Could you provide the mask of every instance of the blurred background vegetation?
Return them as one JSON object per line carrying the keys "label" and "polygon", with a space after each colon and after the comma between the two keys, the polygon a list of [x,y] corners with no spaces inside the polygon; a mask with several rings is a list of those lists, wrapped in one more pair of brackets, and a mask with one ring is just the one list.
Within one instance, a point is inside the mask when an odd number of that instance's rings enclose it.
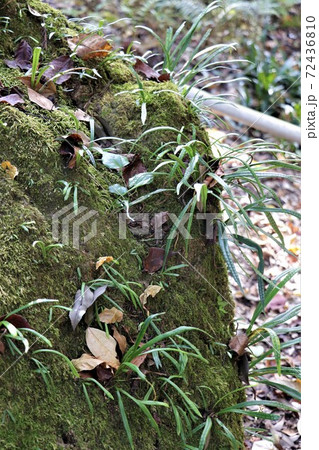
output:
{"label": "blurred background vegetation", "polygon": [[[246,59],[247,62],[233,62],[222,68],[222,82],[244,76],[246,80],[214,85],[213,94],[228,94],[233,101],[298,125],[300,124],[300,0],[220,0],[221,7],[214,10],[203,19],[202,24],[180,64],[187,60],[189,55],[199,42],[206,31],[209,36],[204,46],[237,42],[236,51],[228,55],[228,59]],[[151,56],[149,63],[153,66],[162,59],[158,41],[142,28],[135,29],[136,24],[149,27],[163,39],[168,27],[175,29],[183,21],[190,23],[207,5],[210,1],[196,0],[119,0],[112,2],[105,0],[73,0],[66,2],[59,0],[47,0],[51,5],[60,9],[70,18],[94,24],[105,22],[117,22],[108,27],[115,46],[126,49],[133,40],[136,53],[142,55],[148,52]],[[210,74],[203,73],[201,77],[214,76],[220,80],[220,67],[216,67]],[[227,57],[223,52],[218,58],[224,62]],[[258,132],[250,131],[255,137],[259,137]]]}

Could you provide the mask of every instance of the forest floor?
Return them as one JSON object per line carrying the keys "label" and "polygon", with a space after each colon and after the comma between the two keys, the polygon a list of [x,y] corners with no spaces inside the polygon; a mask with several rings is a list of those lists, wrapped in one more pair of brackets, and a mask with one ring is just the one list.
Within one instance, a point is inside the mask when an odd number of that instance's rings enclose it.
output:
{"label": "forest floor", "polygon": [[[224,69],[222,76],[223,80],[236,76],[247,76],[251,79],[231,84],[220,84],[212,93],[231,94],[232,99],[262,112],[267,111],[273,115],[296,124],[300,121],[299,84],[297,80],[299,75],[300,39],[300,31],[298,27],[299,8],[295,6],[289,11],[284,11],[280,17],[260,18],[259,35],[239,16],[240,32],[235,38],[241,35],[238,50],[238,56],[252,60],[254,64],[245,69],[242,65]],[[263,250],[266,276],[273,279],[288,268],[299,266],[300,244],[300,222],[296,217],[278,213],[276,220],[284,239],[286,248],[295,256],[284,251],[274,242],[263,235],[254,237]],[[246,448],[255,450],[288,449],[292,450],[300,448],[300,438],[297,412],[281,411],[281,420],[276,423],[245,417],[245,428],[263,429],[273,435],[273,442],[248,435],[245,442]],[[230,277],[230,283],[236,303],[236,317],[239,328],[246,328],[259,299],[257,289],[256,274],[235,247],[232,249],[238,260],[238,272],[241,276],[244,293],[239,289],[234,279]],[[126,16],[127,10],[120,10],[121,2],[116,2],[110,6],[105,2],[98,2],[94,7],[94,2],[74,0],[67,3],[59,0],[49,0],[46,2],[61,10],[70,17],[82,18],[91,15],[104,18],[106,9],[113,18]],[[274,298],[267,307],[265,312],[268,320],[296,304],[300,303],[300,279],[297,273]],[[284,208],[300,212],[300,180],[296,177],[292,180],[269,179],[265,182],[280,197]],[[259,384],[254,391],[247,389],[248,399],[280,401],[300,410],[300,404],[278,390]],[[227,140],[231,143],[231,138],[226,136],[230,131],[238,133],[243,141],[255,137],[261,138],[273,143],[275,139],[229,121],[226,127],[213,125],[208,130],[213,137],[218,133],[224,133]],[[111,27],[115,43],[124,46],[136,37],[133,26],[120,22]],[[292,367],[300,367],[300,344],[281,350],[285,364]],[[141,32],[138,36],[140,42],[139,51],[142,54],[149,50],[156,54],[160,52],[157,43],[146,33]],[[250,212],[251,221],[260,227],[267,227],[263,214],[256,212]],[[237,34],[225,27],[219,27],[218,42],[229,42],[229,34]],[[300,380],[281,376],[280,382],[300,391]],[[157,23],[146,15],[144,19],[151,21],[153,30],[161,34],[166,25],[163,19]],[[281,141],[277,143],[281,149],[296,152],[300,151],[297,145]],[[253,349],[256,356],[271,347],[262,342]],[[296,327],[300,325],[300,316],[289,321],[289,326]],[[251,252],[250,259],[258,266],[257,254]],[[269,358],[267,365],[275,365],[275,358]],[[268,378],[275,382],[279,376],[272,375]],[[239,200],[245,206],[246,200],[242,195]],[[143,23],[143,17],[136,15],[140,19],[134,22]],[[292,333],[290,339],[297,338],[298,334]],[[293,175],[289,170],[282,169],[286,174]],[[172,19],[175,28],[180,24]],[[283,335],[280,340],[288,339],[288,335]],[[276,59],[283,62],[276,65]],[[137,1],[131,3],[139,7]],[[158,61],[154,57],[151,64]],[[264,320],[260,316],[259,325]],[[266,158],[267,154],[258,156]],[[295,23],[289,23],[293,18]],[[268,412],[267,406],[263,411]]]}

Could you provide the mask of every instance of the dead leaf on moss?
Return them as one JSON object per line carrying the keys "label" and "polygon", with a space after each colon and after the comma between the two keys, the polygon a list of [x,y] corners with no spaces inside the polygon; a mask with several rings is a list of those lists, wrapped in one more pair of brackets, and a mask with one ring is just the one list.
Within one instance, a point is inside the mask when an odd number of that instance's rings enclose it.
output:
{"label": "dead leaf on moss", "polygon": [[96,367],[104,362],[103,360],[96,358],[89,354],[85,353],[83,354],[82,354],[80,358],[76,359],[74,359],[71,361],[75,367],[78,371],[88,371],[92,370]]}
{"label": "dead leaf on moss", "polygon": [[160,74],[147,64],[140,60],[137,60],[137,61],[134,66],[135,71],[139,73],[142,73],[146,78],[150,80],[154,80],[158,82],[161,82],[170,80],[170,75],[171,74],[167,73]]}
{"label": "dead leaf on moss", "polygon": [[105,285],[98,288],[93,292],[91,289],[84,285],[83,294],[81,289],[76,292],[75,297],[75,301],[72,309],[69,314],[69,317],[74,331],[89,307],[94,304],[98,297],[102,295],[105,291],[108,286]]}
{"label": "dead leaf on moss", "polygon": [[139,368],[144,362],[146,358],[149,355],[147,354],[142,354],[140,355],[135,358],[131,360],[131,363],[135,365]]}
{"label": "dead leaf on moss", "polygon": [[76,55],[84,60],[95,58],[102,58],[107,56],[110,52],[112,48],[111,44],[107,40],[101,36],[96,34],[81,34],[78,36],[76,36],[67,40],[69,47]]}
{"label": "dead leaf on moss", "polygon": [[143,307],[144,308],[147,302],[147,298],[150,296],[152,296],[154,298],[162,288],[161,286],[157,285],[149,285],[145,290],[140,296],[140,300]]}
{"label": "dead leaf on moss", "polygon": [[1,340],[0,343],[0,354],[3,355],[5,351],[5,346],[3,342]]}
{"label": "dead leaf on moss", "polygon": [[123,354],[124,354],[127,348],[127,340],[125,336],[121,335],[115,326],[112,327],[113,331],[113,336],[116,340],[119,346],[122,353]]}
{"label": "dead leaf on moss", "polygon": [[161,269],[164,263],[165,249],[162,248],[152,247],[150,249],[149,247],[149,252],[148,256],[144,259],[143,263],[144,271],[149,273],[153,273]]}
{"label": "dead leaf on moss", "polygon": [[66,162],[65,166],[70,169],[74,168],[76,164],[76,158],[79,151],[83,145],[89,145],[90,141],[89,137],[86,136],[83,132],[74,130],[70,130],[69,134],[61,137],[63,141],[59,150],[59,152],[61,155],[66,157]]}
{"label": "dead leaf on moss", "polygon": [[96,376],[99,382],[107,382],[113,378],[114,374],[114,372],[112,368],[108,367],[104,367],[103,365],[100,365],[96,367]]}
{"label": "dead leaf on moss", "polygon": [[46,80],[52,79],[54,77],[59,74],[61,74],[53,80],[54,82],[59,85],[63,83],[69,79],[72,75],[71,73],[67,73],[63,74],[63,72],[68,71],[74,68],[74,64],[71,58],[67,55],[62,55],[55,59],[50,62],[49,64],[51,67],[44,72],[43,75]]}
{"label": "dead leaf on moss", "polygon": [[115,259],[111,256],[106,256],[104,257],[100,257],[96,263],[96,270],[105,263],[109,263],[113,261]]}
{"label": "dead leaf on moss", "polygon": [[89,122],[91,118],[92,117],[85,112],[80,109],[77,109],[74,113],[75,117],[79,120],[82,121]]}
{"label": "dead leaf on moss", "polygon": [[103,361],[108,365],[116,369],[119,367],[120,363],[117,358],[116,347],[116,340],[111,336],[107,337],[105,332],[101,330],[95,328],[89,327],[86,332],[86,342],[89,349],[95,357]]}
{"label": "dead leaf on moss", "polygon": [[31,60],[33,51],[31,47],[26,40],[22,40],[16,49],[15,53],[14,60],[9,60],[5,59],[4,61],[7,66],[11,68],[19,68],[23,70],[27,70],[31,68],[32,66]]}
{"label": "dead leaf on moss", "polygon": [[13,179],[17,176],[19,172],[16,166],[12,165],[9,161],[4,161],[1,163],[1,167],[5,172],[5,173],[9,178]]}
{"label": "dead leaf on moss", "polygon": [[136,154],[135,154],[131,162],[123,168],[123,170],[122,174],[126,184],[127,186],[129,183],[129,181],[133,176],[138,174],[147,172],[147,170],[140,157],[140,155]]}
{"label": "dead leaf on moss", "polygon": [[9,95],[1,97],[0,98],[0,102],[3,103],[7,103],[12,106],[13,106],[19,103],[24,103],[24,101],[21,97],[20,95],[16,94],[9,94]]}
{"label": "dead leaf on moss", "polygon": [[47,98],[50,98],[48,97],[54,98],[54,97],[56,93],[56,88],[55,84],[51,81],[48,82],[44,84],[40,83],[42,82],[37,83],[37,85],[33,87],[32,88],[31,81],[31,76],[22,76],[24,77],[19,77],[19,80],[30,89],[31,89],[37,92],[38,94]]}
{"label": "dead leaf on moss", "polygon": [[21,315],[17,314],[12,314],[7,317],[5,316],[7,315],[2,315],[0,318],[0,322],[5,320],[6,321],[12,324],[14,327],[19,328],[24,328],[33,329],[26,319]]}
{"label": "dead leaf on moss", "polygon": [[51,110],[49,111],[56,109],[52,101],[30,88],[27,88],[28,92],[29,99],[34,103],[35,103],[42,108],[46,110]]}
{"label": "dead leaf on moss", "polygon": [[245,332],[240,332],[230,340],[229,344],[229,348],[233,351],[239,356],[241,356],[244,354],[249,341],[247,336]]}
{"label": "dead leaf on moss", "polygon": [[110,309],[106,308],[99,314],[99,318],[101,322],[108,324],[114,323],[122,321],[123,317],[123,312],[114,307],[113,307]]}

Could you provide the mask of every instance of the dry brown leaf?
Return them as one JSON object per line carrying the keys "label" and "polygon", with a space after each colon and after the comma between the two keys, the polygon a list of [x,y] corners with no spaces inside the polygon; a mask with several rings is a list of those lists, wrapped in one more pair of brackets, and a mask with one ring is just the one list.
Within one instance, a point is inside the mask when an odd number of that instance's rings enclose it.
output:
{"label": "dry brown leaf", "polygon": [[113,261],[115,259],[111,256],[106,256],[104,257],[100,257],[96,263],[96,270],[105,263],[109,263]]}
{"label": "dry brown leaf", "polygon": [[76,359],[74,359],[71,361],[75,367],[78,371],[88,371],[92,370],[96,367],[104,362],[103,360],[96,358],[89,354],[85,353],[83,354],[82,354],[80,358]]}
{"label": "dry brown leaf", "polygon": [[1,340],[0,342],[0,354],[2,354],[3,355],[5,351],[5,346],[3,342]]}
{"label": "dry brown leaf", "polygon": [[91,116],[82,110],[81,109],[77,109],[74,114],[77,119],[81,121],[89,122],[91,118]]}
{"label": "dry brown leaf", "polygon": [[42,95],[30,88],[26,88],[28,89],[28,95],[30,100],[38,105],[42,108],[48,110],[52,110],[56,109],[52,101]]}
{"label": "dry brown leaf", "polygon": [[116,340],[117,341],[119,346],[122,353],[123,354],[125,353],[127,346],[127,341],[125,336],[121,335],[118,331],[116,327],[113,327],[113,336]]}
{"label": "dry brown leaf", "polygon": [[152,296],[154,298],[162,288],[161,286],[157,285],[149,285],[145,290],[140,296],[140,300],[143,307],[146,305],[148,296]]}
{"label": "dry brown leaf", "polygon": [[43,96],[47,98],[49,97],[53,97],[56,93],[56,88],[55,84],[51,81],[48,82],[44,85],[40,82],[35,85],[37,86],[32,87],[31,82],[31,76],[22,76],[24,77],[19,77],[20,81],[29,88],[32,89],[38,93],[38,94]]}
{"label": "dry brown leaf", "polygon": [[88,347],[94,356],[99,359],[103,361],[108,365],[116,369],[119,367],[120,363],[117,358],[116,347],[116,340],[111,336],[107,337],[104,331],[94,328],[88,327],[86,333],[86,342]]}
{"label": "dry brown leaf", "polygon": [[12,314],[8,316],[4,315],[0,316],[0,322],[4,320],[5,320],[13,325],[14,327],[19,328],[24,328],[33,329],[29,323],[26,319],[26,318],[19,314]]}
{"label": "dry brown leaf", "polygon": [[138,174],[147,172],[147,170],[140,157],[140,155],[136,154],[135,154],[129,164],[123,168],[123,170],[122,175],[127,186],[129,183],[130,178]]}
{"label": "dry brown leaf", "polygon": [[23,70],[31,69],[32,65],[31,60],[33,51],[31,47],[26,40],[22,40],[16,48],[14,60],[4,60],[5,63],[8,67],[13,68],[19,68]]}
{"label": "dry brown leaf", "polygon": [[165,253],[165,249],[156,247],[151,247],[150,246],[148,256],[144,259],[143,263],[144,271],[150,273],[154,273],[159,270],[163,267]]}
{"label": "dry brown leaf", "polygon": [[57,75],[60,75],[55,78],[55,83],[59,85],[63,83],[68,80],[71,76],[70,70],[74,68],[74,64],[71,58],[67,55],[62,55],[55,59],[50,62],[49,65],[52,66],[43,73],[43,77],[47,80],[49,80]]}
{"label": "dry brown leaf", "polygon": [[70,130],[69,134],[61,136],[64,139],[58,152],[65,157],[66,163],[66,167],[70,169],[75,168],[77,159],[77,155],[82,145],[89,145],[91,139],[81,131],[77,130]]}
{"label": "dry brown leaf", "polygon": [[10,94],[5,96],[0,97],[0,102],[3,103],[7,103],[12,106],[16,106],[15,105],[20,103],[24,103],[24,101],[19,94]]}
{"label": "dry brown leaf", "polygon": [[17,176],[19,172],[16,166],[12,165],[9,161],[5,161],[1,163],[1,168],[4,169],[4,170],[6,174],[9,178],[13,179]]}
{"label": "dry brown leaf", "polygon": [[103,365],[100,365],[96,367],[96,374],[98,381],[102,382],[103,383],[109,382],[113,377],[114,376],[114,372],[112,368],[108,367],[103,367]]}
{"label": "dry brown leaf", "polygon": [[72,38],[68,39],[68,44],[70,49],[75,52],[76,55],[84,60],[95,58],[102,58],[107,56],[110,52],[112,48],[111,44],[107,41],[101,36],[96,34],[95,35],[89,34],[81,34]]}
{"label": "dry brown leaf", "polygon": [[132,360],[131,359],[131,363],[137,366],[138,367],[140,367],[145,360],[147,356],[147,354],[143,354],[138,356]]}
{"label": "dry brown leaf", "polygon": [[112,309],[105,308],[99,315],[99,317],[100,321],[105,323],[108,324],[114,323],[122,321],[123,317],[123,312],[114,307],[110,308]]}
{"label": "dry brown leaf", "polygon": [[229,348],[235,352],[238,356],[242,356],[244,353],[249,341],[247,336],[244,332],[240,332],[242,333],[239,333],[230,340],[229,344]]}

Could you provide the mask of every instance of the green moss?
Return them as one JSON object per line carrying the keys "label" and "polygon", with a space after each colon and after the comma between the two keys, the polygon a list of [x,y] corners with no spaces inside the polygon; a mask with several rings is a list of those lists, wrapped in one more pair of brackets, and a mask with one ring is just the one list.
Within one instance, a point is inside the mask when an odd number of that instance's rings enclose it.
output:
{"label": "green moss", "polygon": [[[161,274],[147,275],[140,270],[132,249],[143,259],[148,251],[147,245],[131,236],[124,240],[118,238],[118,216],[108,189],[109,185],[121,181],[120,175],[98,164],[95,169],[84,156],[75,170],[64,169],[58,150],[61,142],[56,139],[76,127],[69,112],[73,103],[77,105],[87,101],[93,91],[89,110],[103,126],[106,134],[126,139],[137,138],[143,130],[158,126],[183,127],[187,137],[194,133],[207,144],[207,138],[189,103],[179,96],[173,83],[144,82],[148,116],[144,128],[140,119],[140,95],[129,92],[119,95],[115,94],[137,88],[120,62],[104,63],[105,75],[111,84],[93,82],[82,85],[87,97],[83,100],[78,78],[70,83],[76,90],[71,100],[65,97],[66,110],[46,111],[26,99],[22,110],[4,104],[0,105],[0,162],[7,159],[19,169],[19,176],[10,181],[0,170],[0,259],[6,263],[0,266],[1,315],[36,298],[56,298],[62,306],[70,306],[80,285],[101,276],[95,269],[95,262],[99,256],[112,255],[120,261],[117,268],[126,280],[146,285],[164,278]],[[95,413],[91,419],[80,381],[73,380],[62,358],[52,355],[37,356],[48,365],[56,390],[48,394],[41,378],[33,372],[36,367],[28,355],[17,361],[7,351],[0,361],[1,384],[0,401],[15,417],[15,423],[8,418],[0,428],[0,446],[7,450],[23,446],[29,449],[57,449],[70,445],[77,449],[127,449],[128,445],[116,402],[106,402],[98,388],[88,387]],[[218,248],[207,246],[200,234],[200,228],[194,225],[194,238],[187,257],[191,264],[190,268],[182,270],[178,280],[165,278],[169,286],[148,302],[151,313],[166,312],[159,326],[163,332],[182,325],[189,325],[202,329],[212,336],[195,331],[186,335],[199,349],[209,363],[190,358],[184,379],[176,381],[203,407],[198,385],[207,385],[211,390],[207,400],[210,409],[221,396],[240,386],[236,372],[224,348],[232,333],[233,304],[228,287],[226,268]],[[77,184],[87,192],[79,191],[79,205],[97,212],[97,234],[77,249],[71,246],[73,234],[70,229],[70,244],[53,252],[57,260],[42,261],[40,252],[31,245],[36,240],[52,243],[52,215],[67,204],[57,184],[58,179]],[[73,359],[85,352],[85,325],[81,323],[76,332],[72,331],[67,315],[55,310],[52,323],[48,323],[48,306],[40,305],[23,312],[32,325],[52,340],[53,348]],[[125,401],[136,447],[145,450],[182,448],[181,438],[177,436],[171,411],[155,411],[161,418],[162,437],[157,437],[136,405]],[[124,310],[124,326],[134,340],[140,323],[146,318],[118,290],[110,289],[109,294]],[[176,139],[176,132],[162,131],[148,134],[134,149],[141,154],[149,170],[153,164],[149,157],[162,143]],[[32,30],[33,36],[40,36],[40,21],[26,10],[26,2],[20,1],[21,18],[14,2],[8,3],[16,37],[19,33],[18,25],[25,23],[25,32]],[[169,211],[178,214],[182,206],[171,191],[139,205],[138,209],[147,212]],[[35,0],[28,3],[36,10],[50,14],[62,33],[66,22],[62,16]],[[241,418],[230,416],[225,418],[225,423],[238,438],[242,440]],[[226,437],[214,433],[209,448],[214,450],[230,448]],[[0,63],[0,80],[7,72],[6,85],[13,86],[19,71],[9,70]],[[49,58],[59,50],[54,38],[43,58]],[[236,394],[225,398],[220,408],[234,403],[241,397]],[[218,305],[218,294],[226,299],[225,313],[221,314]],[[172,365],[164,361],[161,370],[169,375],[173,373]],[[91,231],[92,222],[83,223],[81,237]],[[130,392],[132,381],[123,379],[120,384]],[[180,239],[174,249],[184,255],[184,245]],[[36,222],[27,232],[20,225],[31,221]],[[167,390],[181,407],[183,403],[173,391]],[[146,392],[147,387],[139,384],[136,396]],[[158,383],[154,377],[158,398],[163,399]],[[131,285],[139,296],[144,288]],[[110,306],[105,299],[99,299],[99,306]],[[12,40],[3,51],[13,51]],[[159,178],[150,188],[164,184]],[[198,434],[190,443],[197,446]],[[81,124],[81,130],[89,134],[86,126]],[[82,281],[77,275],[78,266],[82,274]],[[216,211],[219,205],[213,204],[211,210]]]}

